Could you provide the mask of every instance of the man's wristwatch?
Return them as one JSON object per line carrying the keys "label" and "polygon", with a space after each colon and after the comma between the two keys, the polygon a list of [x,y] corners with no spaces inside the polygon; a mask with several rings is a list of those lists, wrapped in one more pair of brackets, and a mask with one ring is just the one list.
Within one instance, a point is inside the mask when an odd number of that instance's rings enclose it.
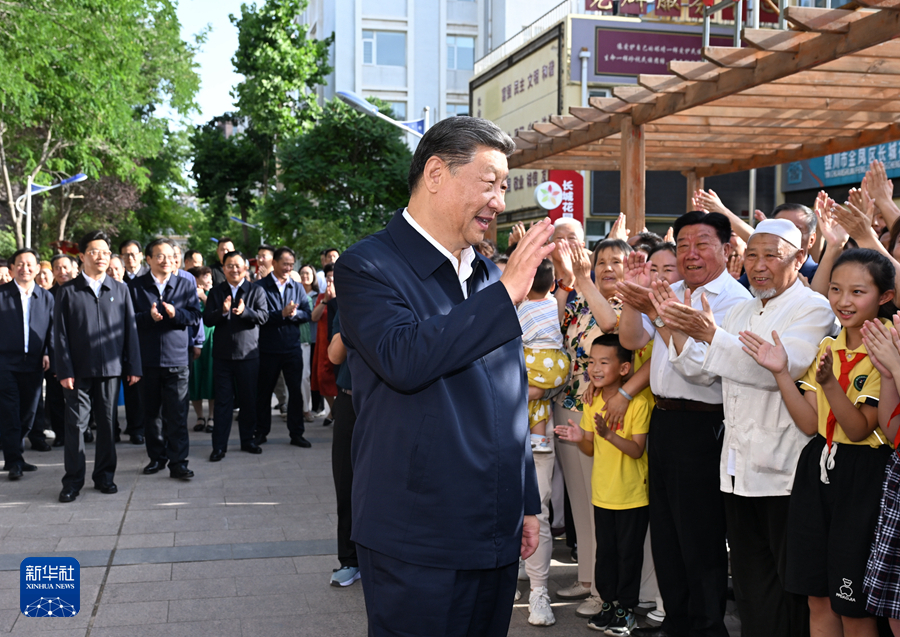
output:
{"label": "man's wristwatch", "polygon": [[658,328],[664,328],[666,325],[661,316],[657,314],[657,317],[651,322]]}

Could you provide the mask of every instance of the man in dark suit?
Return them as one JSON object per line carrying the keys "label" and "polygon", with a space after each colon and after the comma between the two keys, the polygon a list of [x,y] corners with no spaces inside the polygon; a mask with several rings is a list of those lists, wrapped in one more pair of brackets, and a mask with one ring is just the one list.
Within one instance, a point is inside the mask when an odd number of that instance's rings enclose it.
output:
{"label": "man in dark suit", "polygon": [[240,410],[238,419],[241,450],[256,454],[263,452],[254,439],[256,424],[256,401],[259,366],[259,328],[268,320],[268,310],[263,290],[247,281],[248,262],[240,252],[230,252],[224,256],[224,270],[228,280],[210,290],[203,316],[204,324],[216,327],[213,348],[215,395],[213,446],[209,461],[216,462],[224,459],[231,430],[234,397]]}
{"label": "man in dark suit", "polygon": [[[46,387],[45,406],[51,428],[54,432],[55,437],[52,447],[63,447],[65,442],[65,400],[62,388],[59,382],[52,365],[50,369],[45,372]],[[61,286],[79,274],[77,261],[72,256],[65,254],[57,254],[51,258],[51,268],[54,282],[50,289],[51,294],[56,297]],[[85,442],[93,442],[93,435],[89,430],[85,432],[85,436],[90,435]]]}
{"label": "man in dark suit", "polygon": [[78,495],[85,482],[85,457],[82,433],[87,430],[92,409],[97,423],[95,464],[92,476],[94,488],[104,493],[117,493],[114,477],[116,466],[116,452],[113,437],[113,414],[117,401],[118,378],[124,374],[131,385],[141,377],[141,360],[132,302],[126,285],[106,275],[111,253],[107,236],[98,230],[86,234],[79,243],[80,257],[83,263],[82,273],[61,287],[57,295],[54,316],[54,367],[66,399],[65,475],[62,480],[63,488],[59,496],[60,502],[72,502]]}
{"label": "man in dark suit", "polygon": [[4,470],[9,471],[9,480],[17,480],[22,477],[23,471],[34,471],[36,467],[24,461],[22,440],[33,426],[42,385],[42,375],[49,367],[49,358],[54,300],[50,292],[35,284],[34,279],[39,270],[39,256],[33,249],[23,248],[14,253],[9,262],[14,274],[13,282],[0,286],[0,331],[4,336],[0,341],[0,415],[0,443],[3,449],[5,465]]}
{"label": "man in dark suit", "polygon": [[189,447],[187,424],[189,405],[188,383],[189,375],[189,354],[194,328],[200,323],[201,311],[193,280],[178,276],[174,242],[161,238],[150,242],[145,248],[151,271],[133,280],[130,289],[139,339],[143,372],[140,384],[142,405],[145,411],[145,440],[150,463],[143,469],[144,474],[155,474],[168,464],[171,477],[185,479],[193,477],[193,472],[187,468]]}
{"label": "man in dark suit", "polygon": [[288,247],[279,247],[274,253],[272,273],[255,284],[264,292],[267,303],[268,319],[260,329],[259,346],[260,353],[256,437],[258,444],[264,443],[271,428],[271,398],[279,376],[282,372],[289,392],[287,423],[291,445],[307,448],[312,445],[303,436],[305,430],[302,401],[302,381],[303,369],[302,352],[299,336],[299,325],[310,320],[309,301],[302,285],[290,277],[295,263],[295,253]]}
{"label": "man in dark suit", "polygon": [[224,257],[235,250],[233,241],[228,237],[222,237],[218,239],[216,251],[217,259],[216,263],[211,265],[213,285],[217,286],[225,282],[227,277],[224,271]]}
{"label": "man in dark suit", "polygon": [[[132,444],[144,444],[144,410],[141,403],[141,391],[139,382],[132,385],[123,379],[123,389],[126,423],[124,433],[128,435]],[[124,282],[130,286],[135,279],[149,272],[149,266],[145,261],[141,244],[133,238],[120,243],[119,250],[123,265],[125,267]]]}
{"label": "man in dark suit", "polygon": [[504,273],[474,251],[494,217],[503,211],[508,176],[507,157],[514,149],[513,141],[491,121],[458,116],[438,122],[418,144],[409,172],[410,200],[407,209],[396,214],[385,230],[366,238],[342,254],[335,266],[335,283],[340,300],[341,328],[353,381],[353,403],[357,416],[352,443],[353,471],[352,525],[369,620],[369,635],[462,635],[492,637],[507,634],[520,556],[527,557],[537,548],[540,501],[532,456],[528,449],[527,386],[520,327],[515,306],[526,297],[538,265],[553,249],[549,219],[532,227],[512,254]]}

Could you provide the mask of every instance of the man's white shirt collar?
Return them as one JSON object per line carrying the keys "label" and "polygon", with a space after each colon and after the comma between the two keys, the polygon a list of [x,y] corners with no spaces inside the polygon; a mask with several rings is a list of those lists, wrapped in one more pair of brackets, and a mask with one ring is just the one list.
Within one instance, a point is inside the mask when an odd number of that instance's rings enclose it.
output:
{"label": "man's white shirt collar", "polygon": [[106,277],[106,273],[102,273],[99,280],[95,280],[84,273],[86,272],[81,272],[82,275],[95,295],[99,298],[99,292],[100,288],[104,282]]}
{"label": "man's white shirt collar", "polygon": [[476,257],[474,248],[469,246],[461,251],[459,260],[428,233],[425,229],[421,227],[409,213],[406,207],[401,216],[421,235],[443,255],[450,261],[458,275],[463,295],[467,299],[468,293],[466,282],[473,272],[473,264]]}

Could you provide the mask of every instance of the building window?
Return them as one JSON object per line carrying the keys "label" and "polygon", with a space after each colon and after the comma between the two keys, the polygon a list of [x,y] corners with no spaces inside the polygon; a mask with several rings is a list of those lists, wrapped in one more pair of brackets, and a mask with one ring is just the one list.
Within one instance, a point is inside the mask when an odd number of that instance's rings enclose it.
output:
{"label": "building window", "polygon": [[406,102],[388,102],[389,105],[394,114],[396,119],[402,121],[406,120]]}
{"label": "building window", "polygon": [[450,117],[458,115],[469,115],[469,109],[468,104],[447,104],[446,109],[446,115]]}
{"label": "building window", "polygon": [[368,65],[389,66],[406,66],[406,34],[397,32],[363,30],[363,63]]}
{"label": "building window", "polygon": [[448,58],[448,69],[455,70],[474,70],[474,61],[475,37],[459,36],[447,36]]}

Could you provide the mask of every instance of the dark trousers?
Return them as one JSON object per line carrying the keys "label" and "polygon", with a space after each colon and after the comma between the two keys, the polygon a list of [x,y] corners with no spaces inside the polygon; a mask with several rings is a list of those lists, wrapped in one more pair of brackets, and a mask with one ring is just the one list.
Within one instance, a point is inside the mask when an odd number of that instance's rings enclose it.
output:
{"label": "dark trousers", "polygon": [[351,459],[351,441],[356,418],[351,396],[340,389],[334,404],[334,422],[332,455],[332,469],[336,494],[338,519],[337,532],[338,558],[342,567],[359,567],[355,543],[351,539],[351,497],[353,474]]}
{"label": "dark trousers", "polygon": [[48,371],[44,374],[46,382],[45,411],[51,429],[53,430],[57,440],[64,442],[65,438],[65,413],[66,405],[62,387],[55,375]]}
{"label": "dark trousers", "polygon": [[722,494],[719,487],[719,466],[722,443],[723,412],[706,412],[663,410],[658,407],[652,413],[650,427],[652,441],[648,445],[650,521],[653,554],[660,591],[665,603],[666,617],[663,627],[670,635],[698,637],[728,637],[724,623],[727,583],[727,557],[725,541],[725,520]]}
{"label": "dark trousers", "polygon": [[27,436],[33,448],[35,444],[43,443],[47,442],[46,436],[44,432],[45,427],[44,404],[42,388],[43,386],[43,372],[40,372],[40,378],[38,382],[38,399],[31,427],[27,434]]}
{"label": "dark trousers", "polygon": [[80,491],[85,481],[85,446],[83,435],[88,428],[92,410],[96,421],[95,461],[92,479],[95,484],[104,486],[113,482],[117,461],[115,446],[113,438],[113,412],[117,407],[118,377],[98,377],[96,378],[75,378],[73,390],[63,389],[66,402],[65,423],[66,430],[64,454],[65,474],[62,480],[63,487]]}
{"label": "dark trousers", "polygon": [[127,378],[123,377],[122,381],[126,421],[125,434],[131,436],[144,435],[144,422],[145,414],[142,408],[142,400],[141,391],[142,381],[139,381],[133,385],[128,385]]}
{"label": "dark trousers", "polygon": [[[311,390],[311,405],[313,413],[317,413],[324,409],[324,399],[318,390]],[[316,342],[310,342],[310,354],[309,358],[311,367],[313,364],[314,366]],[[311,323],[311,331],[315,334],[317,324]]]}
{"label": "dark trousers", "polygon": [[231,430],[234,404],[235,400],[240,411],[238,416],[239,434],[241,445],[253,442],[256,425],[256,407],[259,358],[243,360],[214,359],[215,406],[214,411],[214,425],[212,439],[214,450],[226,451]]}
{"label": "dark trousers", "polygon": [[5,464],[8,468],[23,463],[23,438],[28,434],[34,423],[37,406],[41,391],[42,371],[26,372],[0,371],[0,444],[3,450]]}
{"label": "dark trousers", "polygon": [[188,382],[189,376],[189,366],[167,368],[163,367],[144,367],[142,379],[138,384],[141,388],[141,403],[146,412],[144,420],[144,434],[148,456],[152,461],[161,462],[168,460],[170,466],[186,466],[189,449],[189,439],[187,427],[187,419],[189,408]]}
{"label": "dark trousers", "polygon": [[742,637],[801,637],[809,635],[809,609],[806,597],[786,592],[784,588],[786,561],[786,531],[790,496],[770,497],[745,497],[723,493],[731,558],[733,586],[741,621]]}
{"label": "dark trousers", "polygon": [[303,365],[301,349],[297,347],[294,351],[280,354],[260,353],[258,379],[256,438],[267,436],[271,430],[271,398],[279,377],[282,371],[289,394],[287,413],[287,424],[289,435],[292,440],[303,436],[304,432],[302,384]]}
{"label": "dark trousers", "polygon": [[450,570],[410,564],[357,545],[361,578],[366,605],[369,637],[495,637],[507,635],[516,585],[518,562],[500,568],[484,570]]}
{"label": "dark trousers", "polygon": [[594,506],[595,534],[596,540],[595,584],[600,597],[605,601],[617,601],[622,608],[632,610],[638,605],[643,561],[643,548],[649,521],[649,507],[645,506],[631,509],[617,510],[606,509]]}

